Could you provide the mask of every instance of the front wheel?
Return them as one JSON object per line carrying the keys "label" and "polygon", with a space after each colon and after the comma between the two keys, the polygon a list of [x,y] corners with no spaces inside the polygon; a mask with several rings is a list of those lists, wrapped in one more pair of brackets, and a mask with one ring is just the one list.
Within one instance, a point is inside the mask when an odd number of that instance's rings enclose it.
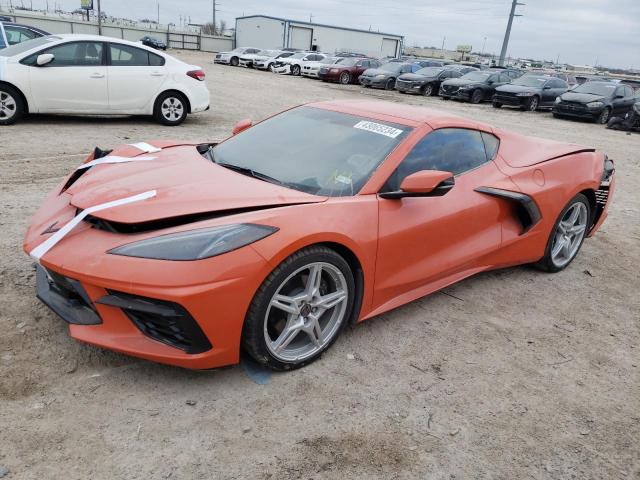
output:
{"label": "front wheel", "polygon": [[295,65],[291,68],[292,74],[292,75],[297,76],[299,76],[301,71],[301,69],[299,65]]}
{"label": "front wheel", "polygon": [[473,104],[479,104],[483,99],[483,94],[482,90],[478,89],[474,90],[470,98],[470,102]]}
{"label": "front wheel", "polygon": [[395,86],[396,80],[393,78],[389,78],[391,79],[388,79],[385,85],[385,90],[393,90]]}
{"label": "front wheel", "polygon": [[181,124],[186,119],[188,111],[187,102],[184,96],[177,92],[165,92],[158,97],[154,111],[154,118],[159,122],[165,125],[174,126]]}
{"label": "front wheel", "polygon": [[7,85],[0,85],[0,125],[9,125],[14,123],[20,119],[25,113],[25,105],[19,92],[14,88]]}
{"label": "front wheel", "polygon": [[566,205],[560,214],[550,234],[545,251],[545,255],[536,265],[541,269],[550,272],[557,272],[562,270],[568,266],[577,255],[585,238],[591,217],[591,210],[589,200],[582,194],[578,194]]}
{"label": "front wheel", "polygon": [[597,125],[598,124],[605,124],[609,121],[610,113],[611,111],[609,107],[605,107],[600,114],[596,120]]}
{"label": "front wheel", "polygon": [[432,84],[427,84],[424,88],[423,92],[424,96],[432,96],[434,93],[434,89]]}
{"label": "front wheel", "polygon": [[493,107],[496,108],[500,108],[504,105],[503,104],[499,102],[493,101],[492,104]]}
{"label": "front wheel", "polygon": [[239,65],[239,58],[237,57],[232,57],[230,60],[230,65],[235,67]]}
{"label": "front wheel", "polygon": [[527,100],[525,107],[525,110],[528,111],[533,112],[537,110],[539,105],[539,99],[537,96],[533,96]]}
{"label": "front wheel", "polygon": [[354,305],[355,285],[353,275],[347,262],[333,250],[322,246],[312,246],[304,249],[288,257],[267,277],[254,296],[244,323],[242,337],[242,346],[257,362],[276,370],[288,370],[299,368],[316,360],[336,340],[349,318]]}
{"label": "front wheel", "polygon": [[349,84],[351,81],[351,77],[349,73],[347,72],[343,72],[340,76],[339,78],[339,82],[342,84]]}

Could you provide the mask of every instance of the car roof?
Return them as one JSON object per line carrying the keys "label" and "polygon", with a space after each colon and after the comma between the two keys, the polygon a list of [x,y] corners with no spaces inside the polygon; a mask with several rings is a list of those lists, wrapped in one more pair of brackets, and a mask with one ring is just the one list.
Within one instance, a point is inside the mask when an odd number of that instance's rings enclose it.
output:
{"label": "car roof", "polygon": [[382,117],[394,117],[388,120],[412,126],[417,126],[420,124],[428,124],[434,126],[440,126],[447,123],[451,123],[457,125],[466,125],[472,128],[483,126],[487,129],[492,130],[490,126],[483,124],[457,116],[438,110],[434,109],[378,100],[365,100],[358,99],[354,100],[333,100],[309,103],[308,106],[369,117],[379,118]]}

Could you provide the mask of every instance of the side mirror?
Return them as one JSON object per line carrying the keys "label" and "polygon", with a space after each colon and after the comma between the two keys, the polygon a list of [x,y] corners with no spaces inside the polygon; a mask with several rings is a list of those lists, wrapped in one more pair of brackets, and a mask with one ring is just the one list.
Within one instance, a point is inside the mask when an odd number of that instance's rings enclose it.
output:
{"label": "side mirror", "polygon": [[455,182],[453,174],[449,172],[430,170],[422,170],[408,176],[402,181],[399,191],[381,193],[379,197],[387,199],[398,199],[408,197],[442,196],[452,189]]}
{"label": "side mirror", "polygon": [[251,119],[243,119],[236,123],[233,128],[232,133],[234,135],[236,135],[249,128],[253,125]]}
{"label": "side mirror", "polygon": [[50,63],[54,60],[55,56],[54,55],[49,53],[50,54],[42,54],[37,57],[36,62],[37,66],[44,66]]}
{"label": "side mirror", "polygon": [[543,88],[543,90],[548,90],[552,88],[551,86],[545,85]]}
{"label": "side mirror", "polygon": [[621,98],[624,98],[624,95],[622,94],[618,94],[613,97],[617,99]]}

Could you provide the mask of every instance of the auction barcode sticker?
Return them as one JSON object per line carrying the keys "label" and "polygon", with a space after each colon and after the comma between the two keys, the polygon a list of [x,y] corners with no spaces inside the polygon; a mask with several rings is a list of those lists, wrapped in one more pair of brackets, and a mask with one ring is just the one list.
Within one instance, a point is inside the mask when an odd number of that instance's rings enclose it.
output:
{"label": "auction barcode sticker", "polygon": [[360,129],[383,135],[391,138],[395,138],[399,136],[404,131],[402,130],[385,125],[369,121],[360,121],[353,127]]}

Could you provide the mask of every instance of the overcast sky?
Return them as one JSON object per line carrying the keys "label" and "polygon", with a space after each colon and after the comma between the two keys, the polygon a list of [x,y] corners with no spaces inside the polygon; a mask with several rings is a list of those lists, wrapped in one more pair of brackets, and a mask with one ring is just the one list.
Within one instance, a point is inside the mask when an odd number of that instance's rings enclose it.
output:
{"label": "overcast sky", "polygon": [[[471,44],[475,51],[481,51],[486,36],[485,52],[499,53],[512,0],[406,0],[400,1],[364,0],[218,0],[218,16],[233,27],[236,16],[262,14],[307,21],[312,14],[314,22],[374,30],[405,35],[406,45],[441,46],[444,38],[446,48],[454,48],[460,44]],[[509,47],[509,55],[554,60],[559,56],[561,62],[590,65],[596,62],[608,66],[640,68],[640,0],[518,0],[528,5],[518,7],[517,12],[523,16],[515,19]],[[190,16],[193,23],[203,23],[211,19],[212,0],[160,0],[160,23],[173,22],[177,24],[181,15]],[[108,14],[136,19],[147,17],[156,18],[157,0],[101,0],[102,7]],[[80,5],[80,0],[49,0],[50,8],[56,3],[66,9],[73,9]],[[34,8],[44,8],[45,0],[12,0],[15,5],[22,1],[28,6],[32,1]],[[4,6],[10,0],[0,0]]]}

